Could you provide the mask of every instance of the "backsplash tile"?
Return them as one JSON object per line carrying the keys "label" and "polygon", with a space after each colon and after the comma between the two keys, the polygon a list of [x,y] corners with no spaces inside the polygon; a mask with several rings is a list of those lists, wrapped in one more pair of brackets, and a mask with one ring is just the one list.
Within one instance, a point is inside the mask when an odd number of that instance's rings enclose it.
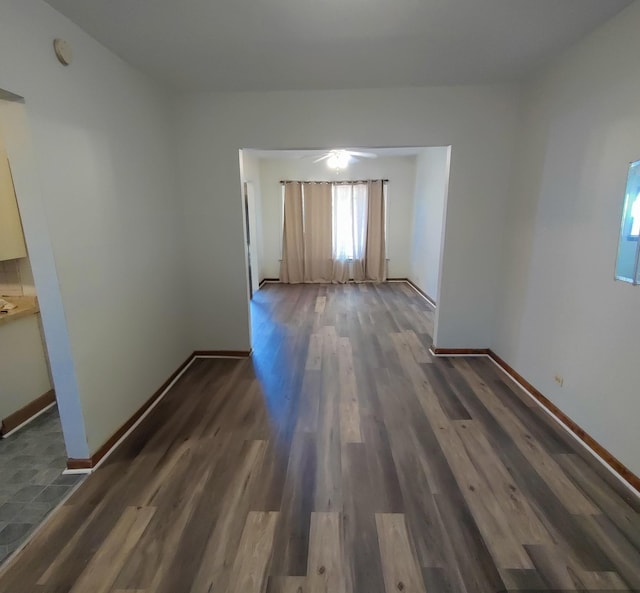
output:
{"label": "backsplash tile", "polygon": [[9,296],[22,296],[24,293],[20,270],[20,260],[8,260],[4,261],[0,261],[0,295]]}

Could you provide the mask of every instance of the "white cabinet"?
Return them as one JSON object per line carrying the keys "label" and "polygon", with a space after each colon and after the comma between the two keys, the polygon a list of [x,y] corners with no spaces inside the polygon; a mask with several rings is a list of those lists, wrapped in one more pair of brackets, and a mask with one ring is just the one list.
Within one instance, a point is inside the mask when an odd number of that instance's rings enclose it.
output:
{"label": "white cabinet", "polygon": [[24,258],[27,254],[20,217],[8,159],[5,149],[0,143],[0,261],[13,259]]}

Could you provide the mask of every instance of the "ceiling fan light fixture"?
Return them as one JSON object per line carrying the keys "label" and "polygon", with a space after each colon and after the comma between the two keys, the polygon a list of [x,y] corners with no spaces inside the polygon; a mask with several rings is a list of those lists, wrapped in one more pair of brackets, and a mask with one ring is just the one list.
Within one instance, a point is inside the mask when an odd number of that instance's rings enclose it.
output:
{"label": "ceiling fan light fixture", "polygon": [[351,155],[347,151],[343,150],[332,150],[327,160],[327,166],[331,169],[338,171],[347,168],[351,159]]}

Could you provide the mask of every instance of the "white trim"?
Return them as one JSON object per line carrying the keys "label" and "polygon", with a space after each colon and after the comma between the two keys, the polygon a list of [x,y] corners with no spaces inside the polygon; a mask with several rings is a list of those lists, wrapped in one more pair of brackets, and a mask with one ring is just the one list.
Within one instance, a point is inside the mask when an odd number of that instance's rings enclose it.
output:
{"label": "white trim", "polygon": [[550,410],[524,386],[503,367],[489,354],[436,354],[430,347],[429,351],[433,356],[440,357],[473,358],[471,357],[487,357],[504,374],[508,377],[545,412],[578,443],[582,446],[632,493],[640,499],[640,492],[631,484],[594,450],[557,416]]}
{"label": "white trim", "polygon": [[559,418],[541,402],[525,387],[505,369],[490,355],[485,355],[506,375],[516,384],[544,411],[553,419],[572,437],[596,458],[602,465],[637,497],[640,498],[640,491],[633,486],[593,449],[572,430]]}
{"label": "white trim", "polygon": [[221,358],[238,359],[249,358],[245,356],[209,355],[194,355],[188,363],[145,411],[136,421],[114,444],[105,454],[94,467],[70,470],[66,470],[65,473],[91,473],[100,467],[103,463],[112,453],[139,425],[146,417],[160,402],[168,392],[191,366],[196,359],[213,358]]}
{"label": "white trim", "polygon": [[91,468],[87,468],[71,469],[67,468],[63,470],[62,474],[65,475],[70,475],[87,474],[91,473]]}
{"label": "white trim", "polygon": [[189,368],[198,357],[194,356],[191,359],[154,401],[134,423],[114,444],[105,454],[94,467],[89,469],[89,473],[91,473],[100,467],[103,463],[117,448],[139,425],[160,402],[168,392]]}
{"label": "white trim", "polygon": [[3,435],[2,434],[2,439],[6,439],[12,435],[16,432],[24,427],[55,405],[56,405],[56,401],[54,401],[26,420],[22,423]]}
{"label": "white trim", "polygon": [[412,282],[413,281],[405,280],[401,280],[397,282],[403,282],[409,285],[409,287],[413,289],[416,293],[430,304],[434,309],[434,310],[437,309],[437,305],[435,301],[428,297],[417,289]]}

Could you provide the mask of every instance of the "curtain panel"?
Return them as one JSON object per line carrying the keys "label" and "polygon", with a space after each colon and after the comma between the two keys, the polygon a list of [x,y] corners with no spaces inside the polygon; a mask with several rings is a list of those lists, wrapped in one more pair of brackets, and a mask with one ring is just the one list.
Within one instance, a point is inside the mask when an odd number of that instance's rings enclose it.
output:
{"label": "curtain panel", "polygon": [[385,214],[384,185],[382,181],[369,181],[367,185],[368,203],[366,232],[365,263],[365,277],[367,281],[380,282],[386,280],[386,249]]}
{"label": "curtain panel", "polygon": [[302,184],[298,182],[287,182],[285,186],[284,199],[284,221],[283,228],[282,257],[280,275],[281,281],[285,283],[300,283],[304,281],[304,234],[302,188]]}
{"label": "curtain panel", "polygon": [[327,283],[332,281],[333,260],[332,253],[332,187],[330,183],[302,183],[304,218],[304,232],[303,236],[304,250],[304,282],[316,282]]}

